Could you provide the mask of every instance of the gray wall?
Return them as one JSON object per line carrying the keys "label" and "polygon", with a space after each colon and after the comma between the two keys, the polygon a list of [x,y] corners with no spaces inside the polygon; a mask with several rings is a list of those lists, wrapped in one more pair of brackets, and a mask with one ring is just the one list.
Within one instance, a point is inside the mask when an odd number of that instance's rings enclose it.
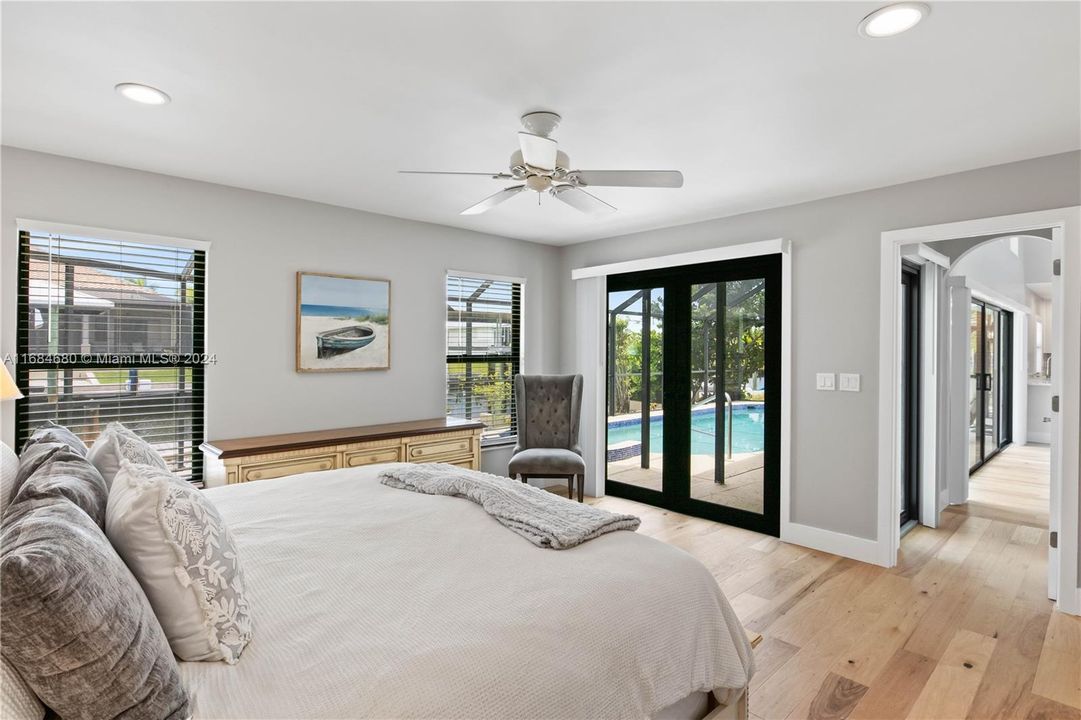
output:
{"label": "gray wall", "polygon": [[[996,234],[946,240],[931,243],[929,247],[947,256],[951,261],[956,261],[968,250],[994,238],[1010,237],[1011,234]],[[1044,238],[1050,242],[1052,235],[1051,229],[1040,229],[1023,232],[1023,236]],[[1048,245],[1048,258],[1050,251]]]}
{"label": "gray wall", "polygon": [[[14,149],[2,149],[2,233],[0,237],[0,352],[15,351],[16,216],[212,241],[208,278],[208,348],[220,361],[207,370],[208,434],[216,438],[437,416],[443,412],[443,355],[442,276],[448,268],[527,276],[524,350],[526,371],[575,371],[575,310],[571,268],[780,237],[793,241],[793,522],[873,539],[876,530],[878,287],[880,233],[885,230],[1075,205],[1081,196],[1081,153],[1075,152],[717,220],[580,244],[560,249],[282,197]],[[385,372],[297,375],[294,371],[294,272],[303,269],[393,278],[393,368]],[[861,393],[815,392],[814,372],[855,371],[863,375]],[[11,441],[13,403],[4,403],[2,437]],[[507,452],[494,452],[485,468],[500,472]]]}
{"label": "gray wall", "polygon": [[[556,323],[559,292],[557,248],[283,197],[4,147],[2,151],[2,235],[0,239],[0,352],[15,352],[17,266],[17,217],[209,241],[207,351],[217,355],[218,363],[207,368],[206,434],[213,439],[435,417],[444,414],[445,368],[444,274],[449,269],[527,277],[524,305],[524,368],[528,371],[555,371],[559,364]],[[295,271],[300,270],[335,272],[392,279],[392,369],[384,371],[298,375],[294,370]],[[10,444],[13,439],[13,403],[4,403],[2,437]],[[495,451],[484,464],[489,471],[504,472],[507,453]]]}
{"label": "gray wall", "polygon": [[[563,251],[562,297],[574,297],[570,272],[572,268],[775,238],[792,240],[793,286],[792,356],[793,360],[792,521],[871,539],[876,535],[879,247],[881,231],[1076,205],[1081,197],[1081,153],[1074,152],[711,221],[572,245]],[[817,392],[814,388],[815,372],[859,372],[862,376],[861,393]],[[562,306],[563,370],[574,369],[574,306]]]}

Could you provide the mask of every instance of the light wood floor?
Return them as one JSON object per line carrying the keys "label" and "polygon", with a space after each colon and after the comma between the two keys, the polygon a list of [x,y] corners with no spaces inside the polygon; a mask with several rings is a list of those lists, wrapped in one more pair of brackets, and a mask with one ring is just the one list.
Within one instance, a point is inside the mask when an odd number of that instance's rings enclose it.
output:
{"label": "light wood floor", "polygon": [[792,545],[755,533],[611,497],[592,501],[602,507],[635,513],[643,519],[640,531],[683,549],[700,559],[713,573],[746,627],[764,635],[755,652],[757,671],[751,684],[750,707],[752,718],[850,718],[863,720],[969,718],[1017,718],[1025,720],[1081,720],[1081,619],[1055,612],[1046,596],[1046,513],[1028,502],[1035,472],[1045,472],[1047,448],[1010,448],[990,463],[972,485],[981,494],[980,504],[944,513],[940,529],[916,528],[903,539],[899,565],[889,570]]}
{"label": "light wood floor", "polygon": [[950,509],[964,514],[1002,520],[1047,529],[1048,525],[1049,491],[1049,447],[1045,445],[1011,446],[980,468],[970,479],[969,503]]}

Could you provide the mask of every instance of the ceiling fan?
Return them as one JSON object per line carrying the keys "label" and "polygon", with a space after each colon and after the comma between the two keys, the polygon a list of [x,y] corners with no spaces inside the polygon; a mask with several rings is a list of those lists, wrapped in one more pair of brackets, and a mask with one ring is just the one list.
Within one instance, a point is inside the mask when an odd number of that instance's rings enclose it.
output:
{"label": "ceiling fan", "polygon": [[584,190],[593,187],[646,187],[679,188],[683,183],[683,175],[678,171],[571,170],[568,156],[550,136],[561,120],[558,114],[546,110],[524,114],[520,119],[527,132],[518,132],[520,148],[511,154],[508,172],[399,171],[406,174],[462,175],[482,175],[498,180],[514,180],[522,183],[507,187],[462,211],[461,215],[473,215],[482,213],[526,190],[549,194],[576,209],[585,213],[600,214],[614,212],[617,208]]}

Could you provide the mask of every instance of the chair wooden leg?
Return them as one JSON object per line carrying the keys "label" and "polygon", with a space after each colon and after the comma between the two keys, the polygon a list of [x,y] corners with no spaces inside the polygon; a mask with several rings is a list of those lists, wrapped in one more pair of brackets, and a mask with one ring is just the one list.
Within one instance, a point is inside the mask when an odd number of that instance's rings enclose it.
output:
{"label": "chair wooden leg", "polygon": [[576,481],[578,485],[578,502],[584,502],[584,483],[585,477],[584,473],[576,475]]}
{"label": "chair wooden leg", "polygon": [[567,495],[568,499],[573,499],[574,476],[572,475],[567,477]]}
{"label": "chair wooden leg", "polygon": [[528,479],[526,475],[524,474],[520,474],[519,476],[522,483],[527,483]]}

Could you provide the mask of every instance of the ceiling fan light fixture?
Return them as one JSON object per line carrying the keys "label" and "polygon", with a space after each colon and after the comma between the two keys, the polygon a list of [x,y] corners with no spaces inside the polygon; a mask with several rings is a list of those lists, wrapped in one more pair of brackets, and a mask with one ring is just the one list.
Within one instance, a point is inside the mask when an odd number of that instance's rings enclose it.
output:
{"label": "ceiling fan light fixture", "polygon": [[531,175],[525,179],[525,183],[528,188],[539,193],[544,192],[551,188],[552,184],[551,178],[545,175]]}
{"label": "ceiling fan light fixture", "polygon": [[858,26],[858,31],[863,37],[878,38],[895,36],[913,28],[931,13],[930,5],[920,2],[900,2],[883,7],[871,13],[862,19]]}
{"label": "ceiling fan light fixture", "polygon": [[171,99],[168,94],[154,87],[138,83],[125,82],[116,85],[114,89],[120,94],[127,99],[141,104],[154,105],[164,105],[170,102]]}
{"label": "ceiling fan light fixture", "polygon": [[511,153],[508,172],[398,171],[413,174],[484,176],[497,180],[513,180],[520,183],[504,189],[461,211],[462,215],[479,215],[527,190],[539,194],[547,192],[564,203],[581,212],[595,214],[615,212],[616,208],[602,199],[587,192],[585,187],[678,188],[683,186],[683,175],[678,171],[634,170],[607,170],[591,171],[571,168],[571,160],[550,135],[560,120],[558,115],[549,111],[539,111],[522,116],[522,122],[527,131],[518,133],[519,147]]}

